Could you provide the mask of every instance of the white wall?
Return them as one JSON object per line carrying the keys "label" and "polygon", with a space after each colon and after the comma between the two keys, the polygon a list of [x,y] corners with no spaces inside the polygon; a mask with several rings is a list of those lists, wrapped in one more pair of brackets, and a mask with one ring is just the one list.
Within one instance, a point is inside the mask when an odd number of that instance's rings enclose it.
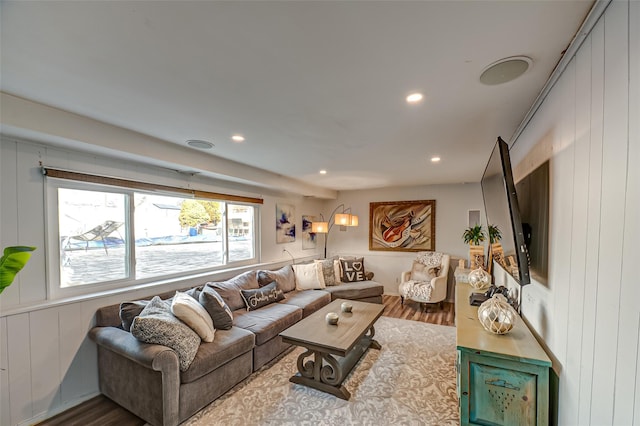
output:
{"label": "white wall", "polygon": [[[450,275],[450,289],[449,300],[453,300],[452,286],[454,270],[459,258],[468,260],[468,245],[464,244],[462,237],[463,232],[468,226],[468,210],[481,210],[481,219],[484,224],[484,209],[480,183],[444,185],[433,185],[340,192],[337,200],[328,203],[328,211],[343,203],[359,216],[359,227],[347,227],[346,232],[341,232],[337,226],[332,229],[329,236],[327,252],[328,256],[335,255],[357,255],[365,257],[365,270],[374,272],[375,280],[385,285],[385,294],[398,294],[398,286],[401,272],[411,269],[412,262],[416,256],[416,252],[369,251],[369,202],[420,200],[436,200],[435,214],[436,244],[436,251],[447,253],[452,256]],[[440,166],[446,167],[446,163]]]}
{"label": "white wall", "polygon": [[[45,229],[44,178],[39,169],[40,161],[48,166],[177,186],[191,187],[209,191],[263,197],[260,227],[262,261],[267,269],[291,262],[289,255],[283,252],[284,247],[297,258],[318,257],[322,252],[320,245],[314,250],[303,250],[300,236],[293,243],[275,244],[275,205],[279,202],[295,205],[297,230],[302,228],[301,214],[319,214],[324,203],[320,200],[276,193],[237,184],[230,184],[194,177],[189,177],[167,170],[44,145],[3,137],[0,141],[0,247],[12,245],[32,245],[38,247],[27,266],[17,276],[15,282],[0,294],[0,425],[28,424],[49,417],[98,393],[96,346],[85,337],[92,326],[97,308],[129,299],[140,298],[151,294],[189,286],[186,282],[167,283],[155,288],[143,288],[115,294],[96,295],[87,299],[48,302],[45,269]],[[194,285],[212,279],[222,279],[237,274],[237,271],[196,277],[191,280]]]}
{"label": "white wall", "polygon": [[638,350],[640,329],[638,266],[640,255],[636,242],[640,233],[640,104],[640,1],[621,0],[612,2],[511,150],[516,179],[522,177],[546,160],[550,159],[550,215],[549,276],[547,285],[535,282],[523,289],[523,315],[541,337],[551,354],[559,381],[558,425],[623,425],[640,424],[640,354]]}

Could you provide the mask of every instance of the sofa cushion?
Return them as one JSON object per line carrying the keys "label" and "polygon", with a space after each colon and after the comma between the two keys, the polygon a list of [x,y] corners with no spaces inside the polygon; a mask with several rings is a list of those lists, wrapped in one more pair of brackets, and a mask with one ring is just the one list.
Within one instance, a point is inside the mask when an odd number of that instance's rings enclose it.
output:
{"label": "sofa cushion", "polygon": [[192,382],[225,364],[231,360],[249,351],[251,351],[255,344],[255,338],[254,334],[247,330],[236,327],[226,330],[217,330],[215,340],[210,343],[201,343],[195,356],[188,370],[181,373],[181,383],[187,383]]}
{"label": "sofa cushion", "polygon": [[338,286],[324,288],[324,291],[331,293],[331,299],[334,300],[340,298],[355,300],[383,295],[384,286],[378,282],[372,281],[358,281],[360,282],[344,283]]}
{"label": "sofa cushion", "polygon": [[233,315],[229,307],[222,298],[212,287],[207,284],[203,288],[198,297],[199,302],[203,306],[210,316],[213,322],[214,327],[218,330],[228,330],[232,327],[233,321]]}
{"label": "sofa cushion", "polygon": [[240,290],[256,289],[259,288],[256,271],[248,271],[223,282],[212,282],[206,283],[209,285],[222,297],[232,311],[245,307],[244,301],[241,295]]}
{"label": "sofa cushion", "polygon": [[164,345],[174,350],[178,356],[181,371],[184,371],[189,367],[195,356],[201,341],[200,336],[187,325],[174,316],[171,312],[170,303],[166,301],[162,301],[159,296],[155,296],[144,309],[139,316],[134,319],[131,329],[132,335],[142,342]]}
{"label": "sofa cushion", "polygon": [[255,310],[270,304],[284,299],[285,297],[283,291],[277,288],[277,284],[274,280],[272,283],[258,289],[246,290],[241,290],[241,294],[243,298],[248,311]]}
{"label": "sofa cushion", "polygon": [[176,292],[171,305],[171,311],[175,316],[186,324],[197,333],[204,342],[213,342],[215,335],[215,331],[211,317],[202,305],[195,299],[186,293],[180,292]]}
{"label": "sofa cushion", "polygon": [[297,306],[303,309],[303,317],[305,317],[331,302],[331,295],[323,290],[305,290],[301,291],[295,291],[288,293],[283,301],[278,302]]}
{"label": "sofa cushion", "polygon": [[364,258],[362,257],[351,260],[341,258],[340,261],[342,270],[341,281],[344,282],[351,282],[364,281],[366,280],[365,275]]}
{"label": "sofa cushion", "polygon": [[260,345],[268,341],[290,326],[302,319],[302,309],[297,306],[279,303],[274,303],[253,311],[239,310],[234,312],[234,325],[250,331],[256,335],[256,345]]}
{"label": "sofa cushion", "polygon": [[274,281],[276,281],[279,289],[286,293],[295,290],[296,286],[294,273],[291,265],[287,265],[275,271],[268,271],[262,270],[257,273],[259,286],[264,286],[269,284]]}
{"label": "sofa cushion", "polygon": [[296,284],[296,290],[301,290],[320,289],[325,288],[324,278],[322,270],[322,265],[318,263],[310,263],[306,264],[292,265],[294,271]]}

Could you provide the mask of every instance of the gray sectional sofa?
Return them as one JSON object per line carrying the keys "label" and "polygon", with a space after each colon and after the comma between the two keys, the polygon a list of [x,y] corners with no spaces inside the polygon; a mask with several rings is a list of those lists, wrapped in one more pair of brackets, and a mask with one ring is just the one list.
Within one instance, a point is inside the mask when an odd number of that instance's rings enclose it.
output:
{"label": "gray sectional sofa", "polygon": [[[276,271],[248,271],[224,282],[206,283],[216,290],[232,311],[234,325],[228,330],[216,330],[213,343],[200,342],[194,359],[185,371],[181,371],[178,355],[174,350],[166,346],[141,342],[124,328],[120,313],[120,304],[100,308],[96,314],[96,325],[90,332],[90,338],[97,343],[100,390],[106,396],[152,425],[175,425],[184,421],[287,349],[289,345],[283,343],[279,333],[335,299],[341,298],[382,304],[383,285],[371,280],[340,284],[322,289],[296,290],[295,276],[290,265]],[[284,294],[284,299],[253,310],[247,310],[240,291],[260,288],[264,281],[275,281]],[[176,291],[159,295],[163,299],[170,299]]]}

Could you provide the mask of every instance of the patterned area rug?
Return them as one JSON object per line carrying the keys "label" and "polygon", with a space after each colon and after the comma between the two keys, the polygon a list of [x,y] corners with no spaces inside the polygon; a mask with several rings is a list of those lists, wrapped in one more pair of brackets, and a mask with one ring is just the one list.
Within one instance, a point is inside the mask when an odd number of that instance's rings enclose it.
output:
{"label": "patterned area rug", "polygon": [[347,378],[344,384],[352,395],[350,400],[346,401],[317,390],[289,382],[289,378],[297,371],[296,360],[303,349],[298,347],[253,374],[222,397],[212,403],[184,423],[189,426],[230,425],[346,425],[458,425],[455,367],[455,328],[406,320],[381,317],[375,324],[376,339],[382,346],[381,351],[369,349]]}

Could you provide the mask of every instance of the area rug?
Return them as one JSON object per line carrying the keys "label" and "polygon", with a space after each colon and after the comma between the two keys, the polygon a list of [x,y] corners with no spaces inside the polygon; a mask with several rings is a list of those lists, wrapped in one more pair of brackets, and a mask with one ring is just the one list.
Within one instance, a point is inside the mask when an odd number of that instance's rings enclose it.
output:
{"label": "area rug", "polygon": [[344,384],[351,394],[351,399],[347,401],[317,390],[289,382],[289,378],[297,371],[296,361],[303,348],[296,348],[256,372],[223,396],[206,407],[183,424],[190,426],[230,425],[459,425],[455,369],[455,328],[393,318],[381,317],[375,324],[376,339],[382,346],[381,350],[369,349],[347,378]]}

